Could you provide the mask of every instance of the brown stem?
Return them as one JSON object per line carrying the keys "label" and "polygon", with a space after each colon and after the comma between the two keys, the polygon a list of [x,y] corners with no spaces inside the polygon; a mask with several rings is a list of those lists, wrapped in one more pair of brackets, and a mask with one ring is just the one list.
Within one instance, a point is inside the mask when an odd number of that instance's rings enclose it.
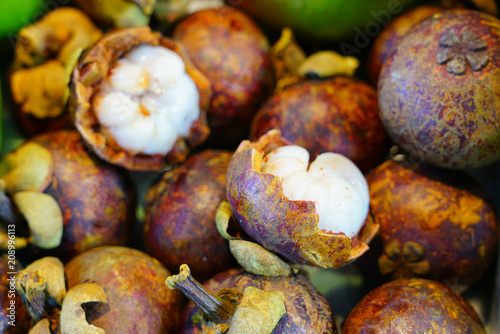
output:
{"label": "brown stem", "polygon": [[216,324],[229,324],[230,321],[236,309],[236,305],[227,300],[221,298],[213,294],[193,278],[189,268],[186,264],[181,265],[179,274],[168,277],[165,283],[171,289],[178,289],[196,305],[208,318],[208,319]]}

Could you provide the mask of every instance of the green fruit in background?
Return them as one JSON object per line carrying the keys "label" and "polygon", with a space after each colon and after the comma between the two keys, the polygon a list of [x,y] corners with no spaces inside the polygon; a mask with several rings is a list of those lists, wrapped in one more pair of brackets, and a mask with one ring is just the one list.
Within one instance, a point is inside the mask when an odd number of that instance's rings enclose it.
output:
{"label": "green fruit in background", "polygon": [[19,29],[35,20],[44,9],[42,5],[42,0],[2,0],[0,3],[0,39],[6,36],[10,33],[16,33]]}
{"label": "green fruit in background", "polygon": [[393,18],[407,9],[410,5],[414,5],[419,0],[297,0],[227,0],[227,3],[246,12],[262,23],[278,28],[288,26],[297,34],[312,38],[324,40],[341,40],[353,37],[361,33],[373,38],[380,33],[381,29]]}

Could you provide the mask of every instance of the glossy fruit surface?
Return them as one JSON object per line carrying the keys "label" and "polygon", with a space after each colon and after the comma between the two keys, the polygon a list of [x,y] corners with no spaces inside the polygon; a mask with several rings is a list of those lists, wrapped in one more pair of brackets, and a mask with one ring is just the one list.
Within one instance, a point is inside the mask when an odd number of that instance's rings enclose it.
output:
{"label": "glossy fruit surface", "polygon": [[[382,242],[382,247],[376,251],[378,271],[385,275],[389,275],[393,279],[401,277],[424,277],[454,285],[461,289],[468,286],[478,279],[490,265],[497,251],[498,239],[498,221],[495,215],[493,206],[478,183],[464,172],[444,170],[425,165],[410,166],[407,161],[400,162],[388,161],[366,174],[370,189],[370,211],[374,220],[381,226],[378,235]],[[375,252],[375,246],[369,252]]]}
{"label": "glossy fruit surface", "polygon": [[469,303],[462,297],[444,284],[430,280],[413,278],[415,279],[401,279],[387,283],[375,289],[362,299],[345,320],[342,331],[343,334],[365,333],[423,333],[427,332],[448,333],[486,333],[479,317]]}
{"label": "glossy fruit surface", "polygon": [[170,271],[175,272],[181,264],[188,262],[194,277],[203,282],[217,273],[230,268],[234,264],[234,260],[229,250],[227,241],[220,236],[215,223],[215,216],[218,206],[226,197],[225,193],[226,173],[232,153],[227,151],[206,150],[193,155],[182,164],[164,173],[158,181],[148,190],[147,197],[146,217],[144,223],[145,243],[149,253],[165,265]]}
{"label": "glossy fruit surface", "polygon": [[165,284],[165,280],[170,274],[157,260],[140,251],[125,247],[105,246],[90,250],[72,259],[65,267],[68,290],[79,283],[92,282],[103,287],[107,297],[109,308],[98,309],[88,317],[90,323],[110,333],[175,333],[178,324],[181,307],[181,301],[179,292],[168,289]]}
{"label": "glossy fruit surface", "polygon": [[380,163],[388,150],[388,138],[379,116],[376,91],[364,82],[346,77],[337,77],[332,79],[307,81],[288,87],[280,92],[276,93],[266,101],[253,118],[250,133],[250,139],[254,141],[271,129],[280,129],[282,136],[291,142],[307,149],[313,159],[322,152],[334,152],[342,154],[354,162],[361,170],[366,171]]}
{"label": "glossy fruit surface", "polygon": [[372,30],[379,29],[390,21],[392,17],[402,12],[412,0],[395,1],[385,0],[354,0],[347,3],[342,0],[321,0],[312,2],[305,0],[292,1],[282,0],[260,0],[248,1],[228,0],[228,3],[247,12],[259,20],[271,26],[280,28],[286,26],[300,34],[310,38],[336,40],[349,38],[370,25]]}
{"label": "glossy fruit surface", "polygon": [[414,26],[405,36],[399,39],[391,50],[384,63],[378,84],[378,94],[382,120],[389,134],[396,143],[418,159],[441,167],[457,169],[476,168],[500,159],[500,118],[498,114],[500,99],[498,94],[500,78],[500,57],[498,45],[500,38],[500,21],[495,17],[476,11],[455,9],[436,14]]}
{"label": "glossy fruit surface", "polygon": [[173,32],[173,38],[183,43],[191,59],[197,68],[210,80],[214,94],[207,115],[208,122],[211,129],[211,142],[218,147],[233,148],[247,135],[251,118],[265,98],[271,93],[274,86],[274,80],[270,61],[268,56],[269,44],[267,38],[251,18],[240,11],[230,7],[225,6],[215,9],[208,9],[197,12],[183,19],[175,28]]}

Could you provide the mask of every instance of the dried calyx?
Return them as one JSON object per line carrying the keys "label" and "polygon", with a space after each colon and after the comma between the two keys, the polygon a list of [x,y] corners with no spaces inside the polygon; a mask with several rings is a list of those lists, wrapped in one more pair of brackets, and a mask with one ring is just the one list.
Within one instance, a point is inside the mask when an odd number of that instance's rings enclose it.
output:
{"label": "dried calyx", "polygon": [[286,314],[285,301],[285,297],[283,293],[278,291],[267,292],[253,287],[247,287],[243,293],[237,289],[221,289],[215,294],[213,294],[192,278],[188,265],[182,265],[178,275],[168,277],[166,281],[167,286],[171,289],[178,289],[196,305],[201,310],[203,319],[203,333],[258,333],[263,334],[272,332],[282,317]]}
{"label": "dried calyx", "polygon": [[[50,152],[38,143],[29,142],[6,156],[0,163],[0,218],[8,231],[10,225],[16,225],[18,229],[26,223],[30,231],[30,236],[25,238],[20,235],[15,238],[16,248],[21,248],[31,243],[41,248],[48,249],[57,247],[61,241],[63,229],[63,217],[60,207],[53,197],[43,193],[52,180],[53,172],[53,161]],[[0,247],[6,249],[13,241],[4,231],[0,236]]]}
{"label": "dried calyx", "polygon": [[102,33],[84,13],[75,8],[61,7],[49,13],[39,21],[20,30],[17,40],[15,51],[15,58],[13,66],[13,73],[10,79],[12,93],[14,100],[20,107],[21,112],[32,115],[38,119],[57,117],[65,111],[66,102],[69,95],[68,85],[71,71],[75,64],[78,57],[83,50],[100,38]]}
{"label": "dried calyx", "polygon": [[[103,334],[105,331],[87,323],[86,310],[99,303],[107,303],[107,299],[103,288],[97,284],[89,283],[79,284],[66,291],[64,266],[58,258],[52,257],[45,257],[32,263],[18,274],[16,278],[16,290],[20,295],[35,325],[29,334],[40,333],[48,334],[53,333],[90,334]],[[81,308],[84,303],[86,308]]]}

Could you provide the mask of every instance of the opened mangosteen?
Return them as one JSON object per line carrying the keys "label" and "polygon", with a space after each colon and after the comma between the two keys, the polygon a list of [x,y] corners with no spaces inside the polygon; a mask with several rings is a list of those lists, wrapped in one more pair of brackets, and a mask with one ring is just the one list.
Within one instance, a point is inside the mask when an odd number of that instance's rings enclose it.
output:
{"label": "opened mangosteen", "polygon": [[230,268],[235,264],[228,247],[228,242],[221,237],[216,227],[215,220],[217,208],[226,197],[226,173],[232,153],[228,151],[214,150],[206,150],[193,155],[182,164],[164,173],[161,177],[148,191],[146,198],[147,204],[144,225],[145,244],[149,253],[165,265],[170,271],[177,270],[181,264],[188,262],[193,273],[200,281],[204,281],[217,273]]}
{"label": "opened mangosteen", "polygon": [[290,86],[276,93],[268,100],[264,104],[253,118],[250,131],[250,139],[254,141],[272,129],[279,129],[283,137],[295,144],[305,147],[313,159],[321,153],[328,152],[340,153],[350,159],[364,172],[379,164],[387,153],[389,141],[379,115],[376,92],[374,88],[361,81],[346,77],[336,77],[324,80],[310,80]]}
{"label": "opened mangosteen", "polygon": [[441,281],[459,290],[463,290],[478,279],[486,270],[492,262],[498,250],[499,228],[493,205],[480,185],[470,176],[464,172],[446,170],[423,164],[411,164],[407,159],[400,162],[388,161],[370,172],[366,176],[370,190],[370,212],[374,220],[380,227],[377,237],[381,247],[373,247],[359,262],[365,266],[372,266],[387,279],[419,277]]}
{"label": "opened mangosteen", "polygon": [[243,141],[234,154],[229,165],[227,179],[227,199],[236,220],[247,234],[265,248],[281,255],[290,261],[327,268],[337,268],[356,259],[368,249],[368,244],[377,231],[378,225],[373,222],[368,214],[369,199],[368,186],[363,175],[353,162],[340,154],[330,153],[321,154],[310,164],[307,150],[297,145],[293,145],[281,136],[279,130],[271,130],[255,142]]}
{"label": "opened mangosteen", "polygon": [[477,11],[461,9],[455,9],[438,13],[418,23],[396,42],[387,56],[382,68],[378,84],[378,94],[382,120],[389,134],[396,143],[418,159],[442,167],[456,169],[476,168],[500,159],[500,119],[498,112],[500,101],[499,91],[500,63],[499,47],[500,35],[500,21],[493,16]]}
{"label": "opened mangosteen", "polygon": [[[0,176],[2,180],[2,222],[16,225],[16,250],[30,245],[29,251],[32,256],[55,255],[65,260],[90,248],[103,245],[122,245],[127,241],[130,230],[135,221],[136,194],[132,182],[125,170],[106,163],[93,156],[89,155],[77,131],[71,130],[61,130],[36,136],[5,157],[0,164]],[[29,229],[27,235],[22,235],[25,220]],[[6,247],[7,238],[2,244]]]}
{"label": "opened mangosteen", "polygon": [[21,129],[25,135],[32,136],[46,131],[73,128],[67,109],[67,102],[69,94],[69,86],[70,74],[81,52],[101,37],[102,33],[84,13],[76,8],[66,7],[60,7],[50,12],[37,22],[23,28],[18,32],[15,48],[15,55],[10,75],[10,88],[15,106],[15,114]]}
{"label": "opened mangosteen", "polygon": [[226,6],[217,8],[202,10],[189,15],[176,25],[173,32],[173,38],[183,43],[194,64],[203,72],[210,81],[214,92],[207,115],[211,133],[208,143],[213,147],[234,149],[242,139],[247,138],[251,118],[264,100],[270,95],[274,87],[274,81],[271,64],[268,55],[269,43],[265,35],[250,17],[236,9]]}
{"label": "opened mangosteen", "polygon": [[479,333],[487,333],[479,317],[467,300],[442,283],[419,278],[411,279],[399,279],[385,284],[377,288],[364,297],[350,313],[343,324],[342,329],[342,334],[369,333]]}
{"label": "opened mangosteen", "polygon": [[297,274],[270,277],[252,274],[247,272],[243,269],[231,269],[216,275],[202,286],[192,277],[187,264],[180,267],[179,275],[169,277],[166,282],[169,287],[178,289],[193,301],[183,310],[181,333],[249,333],[259,329],[259,333],[337,333],[335,321],[329,305],[325,299],[303,275]]}
{"label": "opened mangosteen", "polygon": [[102,308],[95,308],[87,317],[89,323],[109,333],[176,333],[179,322],[182,306],[180,293],[166,288],[165,279],[170,276],[170,272],[157,260],[142,252],[131,248],[114,246],[103,246],[85,252],[72,259],[64,268],[66,276],[68,290],[83,283],[91,282],[103,288],[107,299],[107,306]]}
{"label": "opened mangosteen", "polygon": [[106,34],[80,57],[78,64],[73,72],[71,85],[70,108],[76,127],[89,147],[101,158],[111,163],[136,171],[159,170],[185,160],[191,149],[204,141],[209,133],[205,115],[211,96],[210,82],[194,67],[181,44],[152,31],[147,27],[138,27],[112,30]]}

